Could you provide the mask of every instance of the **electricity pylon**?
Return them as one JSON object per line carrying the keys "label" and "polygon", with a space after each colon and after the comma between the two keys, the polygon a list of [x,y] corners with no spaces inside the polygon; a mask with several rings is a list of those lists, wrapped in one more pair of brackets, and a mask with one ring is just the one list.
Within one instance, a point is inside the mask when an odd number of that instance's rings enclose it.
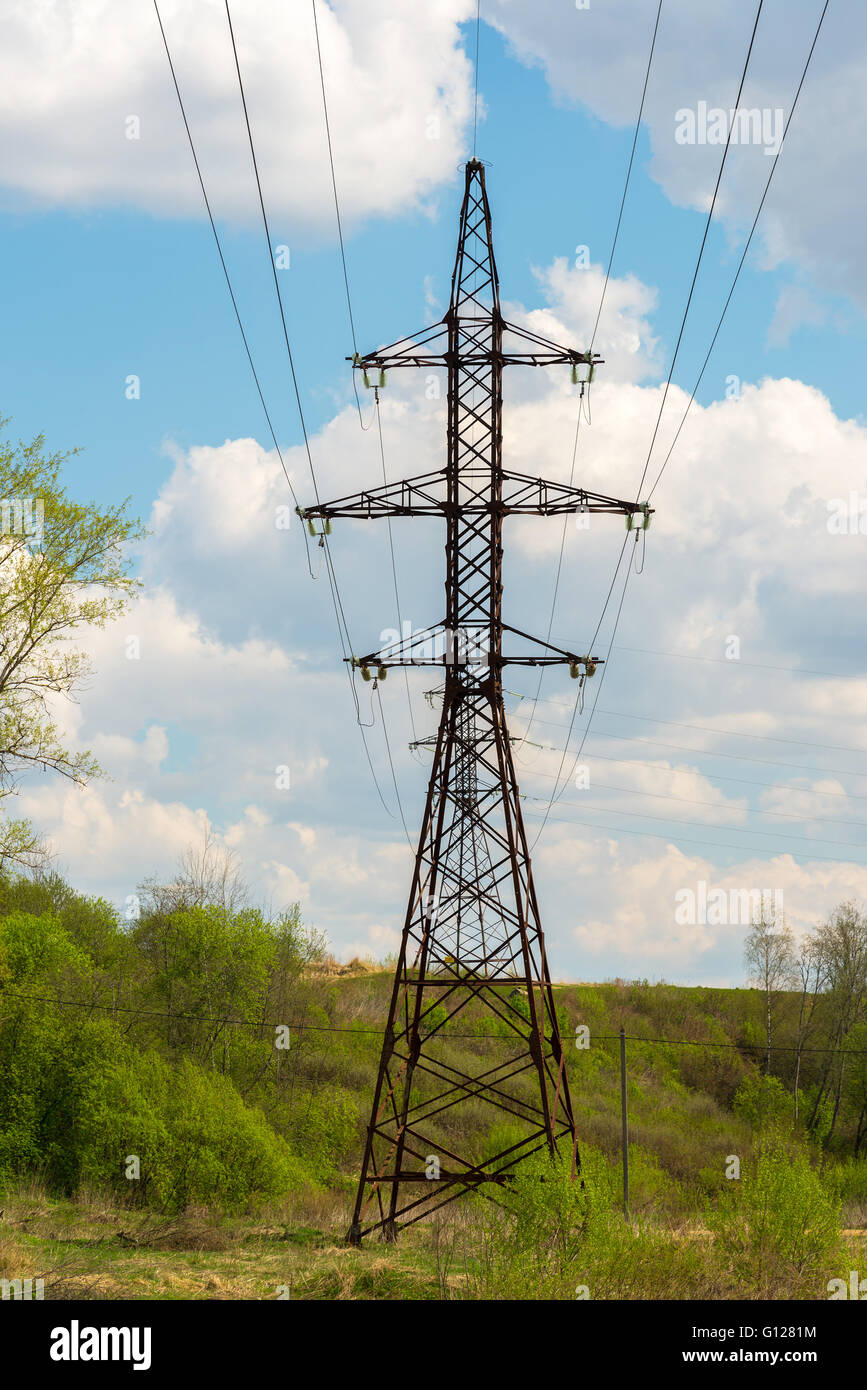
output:
{"label": "electricity pylon", "polygon": [[[443,667],[442,711],[418,845],[349,1241],[377,1231],[386,1239],[463,1193],[509,1182],[517,1163],[537,1150],[567,1144],[576,1168],[578,1142],[503,701],[502,672],[507,664],[541,667],[564,662],[581,682],[596,671],[597,658],[554,647],[502,623],[502,521],[509,515],[559,515],[578,511],[624,514],[628,526],[649,524],[650,507],[505,470],[502,461],[502,373],[505,365],[571,365],[574,382],[591,380],[599,356],[563,347],[502,319],[483,165],[473,158],[467,165],[449,309],[442,321],[413,338],[352,359],[368,385],[391,368],[446,366],[448,377],[447,459],[443,469],[301,510],[308,525],[341,517],[442,516],[447,530],[444,622],[353,661],[365,679],[382,678],[393,665]],[[492,1156],[460,1155],[438,1118],[462,1100],[485,1103],[511,1122],[502,1148]],[[508,1056],[491,1067],[489,1051],[473,1072],[442,1055],[445,1029],[472,1004],[489,1010]],[[534,644],[531,654],[504,655],[504,633]]]}

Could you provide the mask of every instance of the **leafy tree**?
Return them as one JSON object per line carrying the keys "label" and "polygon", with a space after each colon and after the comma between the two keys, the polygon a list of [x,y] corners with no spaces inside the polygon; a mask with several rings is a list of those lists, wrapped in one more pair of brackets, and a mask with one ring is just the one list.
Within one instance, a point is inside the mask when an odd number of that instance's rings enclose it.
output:
{"label": "leafy tree", "polygon": [[854,1113],[857,1117],[854,1145],[854,1156],[858,1157],[862,1145],[867,1137],[867,1021],[862,1021],[849,1032],[848,1043],[853,1053],[847,1073],[845,1093]]}
{"label": "leafy tree", "polygon": [[[0,800],[16,792],[23,769],[48,768],[81,785],[101,772],[89,751],[67,749],[51,711],[51,701],[59,695],[72,699],[91,670],[88,657],[76,644],[84,627],[102,627],[123,613],[138,582],[129,573],[128,545],[143,535],[139,522],[127,514],[128,501],[108,507],[72,501],[61,483],[61,469],[70,454],[46,454],[42,435],[29,444],[0,441],[0,785]],[[29,822],[9,819],[0,822],[0,870],[12,863],[34,866],[45,861],[45,850]]]}
{"label": "leafy tree", "polygon": [[832,1013],[831,1045],[836,1050],[828,1057],[816,1097],[810,1123],[814,1123],[825,1095],[833,1096],[833,1107],[828,1139],[833,1135],[838,1118],[847,1070],[847,1057],[844,1050],[851,1032],[864,1017],[867,1006],[867,915],[848,900],[839,905],[816,931],[815,938],[826,967],[828,992]]}

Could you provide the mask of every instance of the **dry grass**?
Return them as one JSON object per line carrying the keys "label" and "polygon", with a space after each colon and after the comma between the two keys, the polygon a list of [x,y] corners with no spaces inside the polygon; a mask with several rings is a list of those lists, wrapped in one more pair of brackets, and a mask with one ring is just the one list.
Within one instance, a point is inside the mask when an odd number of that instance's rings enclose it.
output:
{"label": "dry grass", "polygon": [[[580,1267],[545,1289],[515,1269],[515,1292],[499,1279],[494,1251],[486,1246],[480,1215],[472,1201],[450,1205],[430,1220],[406,1229],[396,1247],[373,1240],[359,1250],[344,1244],[352,1209],[352,1193],[307,1189],[252,1215],[222,1218],[204,1208],[191,1208],[171,1220],[114,1203],[99,1192],[89,1190],[74,1201],[53,1200],[33,1181],[6,1192],[0,1226],[0,1278],[44,1278],[46,1299],[195,1300],[445,1300],[554,1297],[573,1298],[575,1284],[588,1283],[592,1299],[824,1298],[827,1279],[842,1272],[836,1269],[795,1281],[771,1271],[763,1285],[747,1292],[720,1260],[712,1236],[700,1220],[661,1213],[624,1227],[612,1246],[594,1254],[584,1272]],[[867,1235],[860,1227],[844,1230],[841,1267],[867,1269]]]}
{"label": "dry grass", "polygon": [[329,979],[345,978],[369,975],[382,972],[384,967],[372,958],[362,958],[357,956],[348,962],[341,962],[331,955],[327,955],[321,960],[310,963],[306,968],[306,973],[311,977],[321,979]]}
{"label": "dry grass", "polygon": [[220,1218],[205,1209],[191,1208],[172,1220],[115,1205],[99,1193],[89,1192],[76,1201],[51,1201],[35,1184],[7,1193],[0,1225],[0,1278],[44,1278],[46,1299],[196,1300],[201,1299],[262,1300],[283,1297],[310,1299],[394,1299],[438,1297],[436,1277],[418,1242],[407,1239],[398,1247],[374,1244],[360,1251],[343,1243],[350,1222],[351,1200],[345,1193],[307,1191],[248,1218]]}

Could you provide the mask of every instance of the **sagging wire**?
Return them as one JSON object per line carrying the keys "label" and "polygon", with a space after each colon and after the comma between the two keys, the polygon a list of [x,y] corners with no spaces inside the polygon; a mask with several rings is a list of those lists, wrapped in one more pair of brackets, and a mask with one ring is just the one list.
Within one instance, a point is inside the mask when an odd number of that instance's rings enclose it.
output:
{"label": "sagging wire", "polygon": [[[591,336],[589,351],[592,354],[608,287],[622,223],[626,200],[628,194],[649,82],[663,4],[663,0],[659,0],[645,72],[641,97],[633,133],[633,138],[614,232],[602,290]],[[550,640],[559,590],[568,520],[564,519],[549,626],[546,640]],[[569,486],[573,483],[577,454],[579,430],[582,418],[585,383],[581,383]],[[527,727],[529,733],[544,678],[544,670],[539,674],[533,707]],[[591,425],[589,390],[593,377],[592,360],[587,382],[586,420]],[[620,563],[621,555],[618,559],[612,583],[612,589]],[[597,632],[605,615],[607,600],[597,628]]]}
{"label": "sagging wire", "polygon": [[[730,124],[706,221],[667,379],[653,433],[636,495],[637,500],[644,484],[672,380],[710,229],[729,150],[734,126]],[[759,0],[748,46],[734,107],[738,109],[752,54],[757,31],[765,0]],[[576,766],[591,726],[596,706],[608,667],[607,660],[603,667],[591,710],[573,766]],[[608,650],[609,658],[613,647],[633,566],[631,560],[627,566],[623,587]],[[571,773],[559,791],[556,783],[533,845],[537,843],[544,829],[555,801],[561,798],[571,777]],[[566,757],[577,707],[576,703],[561,761],[561,770]],[[613,588],[626,546],[625,541],[612,583]],[[603,617],[610,600],[606,599]]]}
{"label": "sagging wire", "polygon": [[[394,590],[399,632],[402,637],[402,607],[400,598],[391,517],[387,515],[386,520]],[[380,454],[383,480],[384,486],[388,485],[384,448],[380,400],[380,388],[377,384],[374,388],[374,414],[377,422]],[[404,679],[413,740],[417,738],[407,670],[404,666]]]}
{"label": "sagging wire", "polygon": [[[337,227],[349,321],[355,360],[359,357],[346,258],[339,199],[336,180],[331,133],[316,5],[316,0],[311,0],[326,134]],[[363,432],[369,430],[373,422],[373,413],[368,425],[364,426],[355,370],[353,367],[352,372],[353,391],[355,395],[359,424]]]}
{"label": "sagging wire", "polygon": [[[298,500],[276,434],[264,395],[240,312],[207,192],[197,153],[157,0],[152,0],[180,111],[212,233],[215,241],[221,266],[247,358],[273,443],[295,505],[297,510]],[[304,537],[308,569],[312,578],[316,578],[312,568],[309,543],[305,532]]]}

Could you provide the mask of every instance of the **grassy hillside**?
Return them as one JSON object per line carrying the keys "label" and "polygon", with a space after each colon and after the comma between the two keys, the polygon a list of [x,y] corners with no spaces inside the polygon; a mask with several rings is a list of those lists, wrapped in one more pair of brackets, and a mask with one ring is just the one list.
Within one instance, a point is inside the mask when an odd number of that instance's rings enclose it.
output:
{"label": "grassy hillside", "polygon": [[[344,1246],[392,980],[390,969],[361,962],[338,966],[292,912],[271,920],[260,912],[151,894],[132,923],[54,879],[0,884],[0,1278],[45,1277],[47,1296],[214,1297],[368,1297],[575,1297],[576,1287],[595,1297],[827,1297],[827,1282],[864,1262],[861,1231],[867,1224],[867,1163],[858,1153],[863,1106],[861,1054],[832,1052],[836,1014],[832,994],[812,998],[813,1029],[799,1066],[797,1118],[794,1111],[795,1048],[804,999],[792,992],[773,996],[772,1075],[764,1075],[767,998],[757,992],[615,982],[555,987],[579,1132],[584,1187],[529,1163],[501,1208],[479,1198],[465,1198],[404,1233],[396,1248],[372,1243],[359,1253]],[[471,1001],[431,1042],[442,1060],[474,1074],[496,1064],[510,1045],[509,1027]],[[439,1115],[431,1140],[482,1160],[517,1139],[518,1121],[473,1100]],[[619,1028],[627,1031],[631,1191],[629,1223],[621,1208]],[[288,1048],[274,1047],[277,1024],[289,1026]],[[590,1047],[574,1046],[578,1024],[589,1029]],[[415,1098],[426,1095],[426,1077],[416,1072]],[[511,1083],[532,1097],[531,1078]]]}

